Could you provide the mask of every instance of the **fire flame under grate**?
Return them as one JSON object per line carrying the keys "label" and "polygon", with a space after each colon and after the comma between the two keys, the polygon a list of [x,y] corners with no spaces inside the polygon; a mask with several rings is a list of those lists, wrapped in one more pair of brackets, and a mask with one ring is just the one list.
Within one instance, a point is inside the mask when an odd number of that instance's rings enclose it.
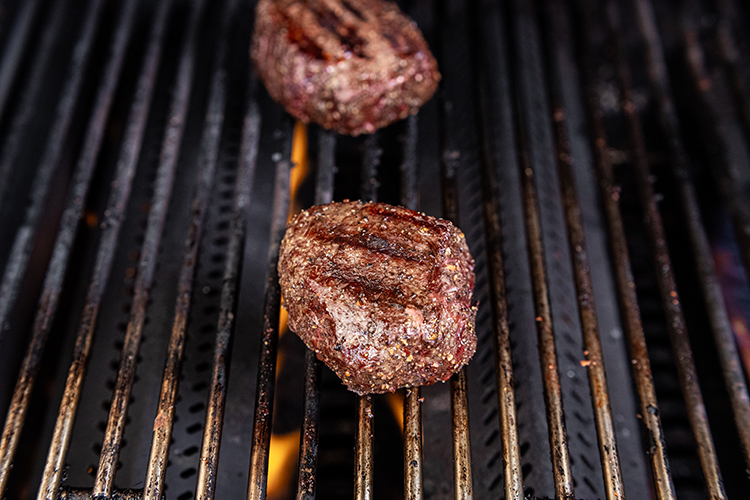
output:
{"label": "fire flame under grate", "polygon": [[[3,4],[0,16],[0,410],[6,417],[0,442],[0,498],[330,498],[581,498],[743,498],[750,487],[750,400],[747,389],[750,244],[750,54],[746,28],[750,12],[731,0],[514,1],[468,0],[401,2],[426,35],[443,71],[440,93],[415,116],[365,138],[342,137],[291,121],[254,78],[247,58],[253,7],[239,1],[167,0],[157,3],[128,0],[33,0]],[[380,200],[451,219],[463,229],[476,261],[479,347],[470,365],[447,383],[368,398],[348,393],[285,326],[276,271],[279,244],[288,215],[304,206],[349,198]]]}

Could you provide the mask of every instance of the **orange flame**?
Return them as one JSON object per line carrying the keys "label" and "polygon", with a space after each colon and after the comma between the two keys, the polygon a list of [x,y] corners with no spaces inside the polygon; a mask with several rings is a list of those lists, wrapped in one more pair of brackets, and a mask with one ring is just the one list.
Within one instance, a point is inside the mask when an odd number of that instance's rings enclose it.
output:
{"label": "orange flame", "polygon": [[[292,485],[298,454],[300,435],[300,429],[284,434],[272,434],[269,449],[267,496],[269,500],[293,497]],[[294,165],[290,174],[290,193],[291,197],[289,215],[289,219],[301,209],[298,193],[300,187],[309,173],[309,161],[307,153],[307,126],[303,123],[297,120],[294,131],[291,159]],[[288,314],[285,308],[281,306],[279,318],[279,337],[283,336],[288,330]],[[278,377],[284,362],[284,354],[281,349],[277,355],[276,376]]]}
{"label": "orange flame", "polygon": [[296,461],[298,454],[300,435],[300,431],[296,430],[289,433],[283,434],[272,434],[269,449],[269,468],[267,488],[267,496],[269,500],[280,498],[291,497],[290,489],[295,470]]}
{"label": "orange flame", "polygon": [[396,421],[399,425],[402,432],[404,428],[404,395],[403,391],[398,391],[393,393],[389,393],[385,396],[389,407]]}

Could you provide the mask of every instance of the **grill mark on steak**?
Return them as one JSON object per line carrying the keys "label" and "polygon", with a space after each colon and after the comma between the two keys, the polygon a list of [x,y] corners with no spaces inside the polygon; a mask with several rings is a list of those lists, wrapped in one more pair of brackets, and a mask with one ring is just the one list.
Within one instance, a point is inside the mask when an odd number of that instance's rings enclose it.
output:
{"label": "grill mark on steak", "polygon": [[325,54],[322,48],[306,34],[304,29],[285,13],[277,9],[277,12],[282,19],[287,31],[287,38],[291,44],[296,45],[301,52],[316,59],[325,61],[330,59]]}
{"label": "grill mark on steak", "polygon": [[318,8],[318,4],[310,9],[313,9],[320,26],[337,37],[340,43],[346,50],[363,59],[369,59],[369,56],[364,52],[364,48],[367,42],[358,35],[355,28],[347,25],[332,11],[324,7]]}
{"label": "grill mark on steak", "polygon": [[365,19],[361,12],[356,8],[349,2],[345,0],[343,0],[342,3],[343,7],[345,8],[361,21],[365,21]]}
{"label": "grill mark on steak", "polygon": [[[319,206],[303,211],[291,220],[280,249],[279,278],[291,327],[344,382],[351,390],[361,393],[393,391],[400,387],[445,381],[471,358],[476,348],[475,318],[477,309],[471,303],[474,276],[472,259],[462,233],[447,221],[435,220],[407,209],[372,203],[346,202]],[[433,228],[425,231],[416,221]]]}
{"label": "grill mark on steak", "polygon": [[436,91],[440,77],[436,62],[417,26],[391,2],[380,0],[258,0],[251,55],[259,74],[272,98],[284,105],[288,112],[305,122],[313,121],[338,132],[355,135],[369,133],[416,112]]}

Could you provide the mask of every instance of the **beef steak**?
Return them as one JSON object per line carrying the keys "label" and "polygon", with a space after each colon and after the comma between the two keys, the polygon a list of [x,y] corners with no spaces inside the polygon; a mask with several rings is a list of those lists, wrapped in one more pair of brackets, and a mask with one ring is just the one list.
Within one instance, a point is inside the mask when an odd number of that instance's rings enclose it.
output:
{"label": "beef steak", "polygon": [[289,314],[289,327],[340,377],[350,390],[362,394],[392,391],[405,386],[424,385],[446,380],[469,361],[476,349],[475,317],[477,309],[470,304],[474,282],[473,261],[461,231],[448,221],[427,216],[404,208],[378,203],[344,202],[312,207],[296,215],[290,222],[280,248],[279,273],[285,306]]}
{"label": "beef steak", "polygon": [[436,62],[415,23],[405,16],[394,3],[382,0],[260,0],[257,5],[251,55],[256,67],[271,97],[283,105],[289,113],[305,122],[312,121],[340,133],[356,135],[369,133],[417,111],[435,93],[440,77]]}

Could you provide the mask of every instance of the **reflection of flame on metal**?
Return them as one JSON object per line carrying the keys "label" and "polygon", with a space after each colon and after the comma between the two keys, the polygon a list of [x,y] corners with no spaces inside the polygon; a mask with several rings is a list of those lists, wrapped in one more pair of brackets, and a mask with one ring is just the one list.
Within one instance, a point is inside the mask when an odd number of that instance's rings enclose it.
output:
{"label": "reflection of flame on metal", "polygon": [[[294,497],[293,482],[298,455],[300,435],[300,429],[291,432],[282,434],[272,434],[269,449],[269,456],[267,494],[268,500],[280,500]],[[291,158],[294,165],[290,174],[290,218],[302,208],[299,198],[299,189],[309,173],[309,163],[307,151],[307,126],[298,120],[295,125]],[[281,306],[279,320],[279,337],[283,336],[288,330],[288,315],[285,308]],[[283,347],[277,354],[276,376],[279,377],[285,359]],[[295,397],[298,395],[291,395],[277,394],[277,397]]]}
{"label": "reflection of flame on metal", "polygon": [[398,391],[393,393],[388,393],[386,396],[387,401],[392,413],[402,432],[404,428],[404,414],[403,416],[404,408],[403,403],[404,397],[403,390]]}
{"label": "reflection of flame on metal", "polygon": [[290,498],[292,495],[291,487],[294,474],[299,445],[300,431],[296,430],[289,433],[283,434],[272,434],[269,449],[269,461],[267,491],[267,498],[270,500],[286,498]]}
{"label": "reflection of flame on metal", "polygon": [[741,360],[747,374],[750,374],[750,329],[746,315],[747,299],[744,280],[740,277],[744,274],[738,257],[731,250],[720,243],[712,248],[712,252],[716,271],[730,321]]}

